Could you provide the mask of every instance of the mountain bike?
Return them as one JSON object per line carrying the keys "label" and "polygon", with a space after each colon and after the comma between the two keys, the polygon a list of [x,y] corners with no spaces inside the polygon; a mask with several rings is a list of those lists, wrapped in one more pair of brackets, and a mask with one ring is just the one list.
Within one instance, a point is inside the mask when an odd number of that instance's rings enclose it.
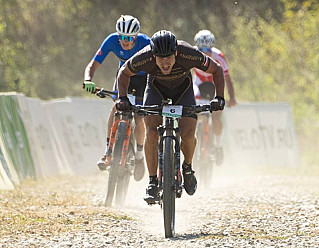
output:
{"label": "mountain bike", "polygon": [[211,106],[209,105],[196,105],[187,107],[178,105],[172,105],[165,101],[162,106],[155,105],[153,106],[132,106],[133,111],[141,115],[159,115],[163,116],[163,120],[162,125],[158,127],[159,140],[158,147],[158,191],[159,193],[157,202],[161,207],[163,211],[165,238],[172,237],[175,235],[175,199],[181,197],[182,193],[182,179],[180,167],[180,130],[178,127],[178,120],[182,117],[189,116],[206,111],[212,111]]}
{"label": "mountain bike", "polygon": [[[135,140],[132,134],[133,126],[133,115],[132,111],[115,111],[114,120],[111,130],[108,153],[106,161],[109,161],[109,166],[108,168],[109,172],[107,192],[105,202],[105,206],[112,206],[114,195],[115,193],[115,202],[119,205],[123,205],[127,194],[130,178],[133,173],[135,162],[135,152],[134,148]],[[97,87],[95,94],[101,98],[110,97],[117,94],[116,92],[108,91]],[[134,99],[134,96],[130,96],[131,99]]]}

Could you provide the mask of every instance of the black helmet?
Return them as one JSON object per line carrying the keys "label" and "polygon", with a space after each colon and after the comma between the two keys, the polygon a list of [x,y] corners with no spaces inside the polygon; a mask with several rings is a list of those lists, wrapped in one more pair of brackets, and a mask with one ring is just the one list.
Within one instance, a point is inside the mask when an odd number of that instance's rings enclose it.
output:
{"label": "black helmet", "polygon": [[172,55],[176,51],[177,47],[177,40],[175,36],[172,32],[164,30],[162,30],[157,32],[152,36],[150,44],[152,51],[155,56],[164,57],[166,57]]}

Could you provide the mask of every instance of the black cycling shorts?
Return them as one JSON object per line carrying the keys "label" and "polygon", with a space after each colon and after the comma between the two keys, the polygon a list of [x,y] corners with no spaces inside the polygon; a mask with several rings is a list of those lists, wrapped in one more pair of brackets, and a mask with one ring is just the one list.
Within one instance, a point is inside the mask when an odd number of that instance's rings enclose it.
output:
{"label": "black cycling shorts", "polygon": [[[159,82],[154,79],[150,79],[148,83],[145,91],[144,100],[144,105],[161,105],[163,100],[172,99],[172,104],[179,105],[187,106],[191,106],[196,104],[192,83],[191,75],[189,75],[184,81],[181,85],[173,89],[170,89],[159,84]],[[195,114],[189,117],[197,119],[197,115]]]}
{"label": "black cycling shorts", "polygon": [[[133,90],[135,90],[134,96],[136,96],[138,100],[138,98],[143,99],[145,89],[147,82],[147,74],[143,75],[135,75],[131,77],[130,78],[130,82],[128,90],[128,93],[133,93]],[[117,82],[115,79],[115,82],[113,86],[113,91],[117,91]],[[140,105],[142,103],[142,99],[141,101],[137,100]]]}
{"label": "black cycling shorts", "polygon": [[203,99],[212,100],[215,98],[215,87],[214,83],[210,82],[204,82],[198,86],[200,93],[200,95]]}

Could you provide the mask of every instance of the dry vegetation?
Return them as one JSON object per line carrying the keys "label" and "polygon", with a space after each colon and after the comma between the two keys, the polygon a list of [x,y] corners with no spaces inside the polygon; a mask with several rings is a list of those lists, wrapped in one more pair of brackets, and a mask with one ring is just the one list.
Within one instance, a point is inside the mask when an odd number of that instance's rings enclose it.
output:
{"label": "dry vegetation", "polygon": [[319,242],[319,181],[318,167],[310,168],[305,169],[301,168],[288,168],[275,171],[262,169],[258,171],[245,168],[238,169],[230,168],[217,168],[214,175],[214,181],[209,191],[199,188],[198,192],[191,198],[185,194],[177,201],[176,238],[172,239],[163,239],[162,215],[159,206],[149,207],[142,201],[146,181],[138,183],[132,181],[126,207],[105,208],[102,204],[105,192],[105,183],[106,173],[99,174],[85,178],[64,178],[43,180],[38,182],[30,181],[25,182],[14,191],[1,191],[0,196],[0,247],[222,247],[315,247]]}

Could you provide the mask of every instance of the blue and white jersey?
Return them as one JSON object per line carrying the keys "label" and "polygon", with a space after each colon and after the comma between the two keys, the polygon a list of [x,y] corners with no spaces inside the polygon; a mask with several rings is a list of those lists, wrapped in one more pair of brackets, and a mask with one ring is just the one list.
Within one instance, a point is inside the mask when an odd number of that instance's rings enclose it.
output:
{"label": "blue and white jersey", "polygon": [[[132,57],[133,55],[146,46],[150,44],[150,39],[147,35],[139,33],[136,39],[135,40],[135,44],[132,49],[128,50],[124,50],[121,45],[119,41],[119,37],[117,33],[116,32],[111,34],[103,41],[103,42],[100,48],[97,52],[93,59],[101,64],[109,53],[110,52],[112,52],[120,59],[119,64],[119,69],[125,62],[125,61]],[[143,70],[136,75],[144,75],[146,74]]]}

